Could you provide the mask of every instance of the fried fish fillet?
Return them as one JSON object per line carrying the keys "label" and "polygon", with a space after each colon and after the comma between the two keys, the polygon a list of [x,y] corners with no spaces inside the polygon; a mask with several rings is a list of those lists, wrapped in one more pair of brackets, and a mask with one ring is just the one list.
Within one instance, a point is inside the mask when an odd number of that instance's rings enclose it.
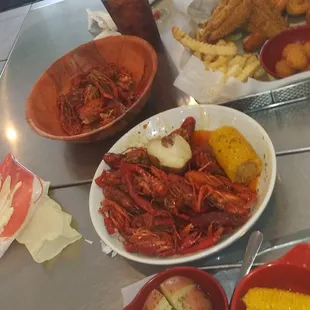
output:
{"label": "fried fish fillet", "polygon": [[269,0],[252,0],[252,10],[249,22],[249,28],[250,32],[258,32],[265,35],[270,38],[276,35],[288,27],[287,23],[281,14],[273,5]]}
{"label": "fried fish fillet", "polygon": [[222,1],[213,12],[211,19],[207,21],[204,29],[203,36],[204,41],[211,43],[216,41],[226,36],[236,29],[243,25],[249,17],[251,12],[251,8],[252,0],[222,0]]}

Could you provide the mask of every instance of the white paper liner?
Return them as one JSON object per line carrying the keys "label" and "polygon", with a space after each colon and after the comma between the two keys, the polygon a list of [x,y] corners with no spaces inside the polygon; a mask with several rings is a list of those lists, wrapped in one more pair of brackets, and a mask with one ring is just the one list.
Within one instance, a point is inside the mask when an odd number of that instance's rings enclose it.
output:
{"label": "white paper liner", "polygon": [[264,82],[249,78],[247,83],[243,83],[235,78],[230,77],[226,84],[221,83],[222,73],[218,71],[214,71],[210,70],[206,71],[203,62],[194,56],[191,56],[189,60],[180,73],[174,83],[174,86],[196,99],[200,104],[218,103],[222,103],[241,97],[253,94],[271,90],[281,87],[286,86],[310,77],[310,71],[297,74],[290,77],[274,81]]}

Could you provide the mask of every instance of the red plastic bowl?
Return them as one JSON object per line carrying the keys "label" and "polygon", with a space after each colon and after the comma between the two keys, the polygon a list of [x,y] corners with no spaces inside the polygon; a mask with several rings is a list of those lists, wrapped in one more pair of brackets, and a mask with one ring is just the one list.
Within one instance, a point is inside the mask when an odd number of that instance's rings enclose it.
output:
{"label": "red plastic bowl", "polygon": [[305,25],[301,26],[293,27],[285,30],[267,41],[262,48],[260,54],[260,62],[263,68],[270,74],[275,77],[279,77],[276,73],[275,67],[277,62],[281,60],[282,56],[282,52],[285,47],[289,44],[294,43],[302,43],[306,41],[310,41],[310,25]]}
{"label": "red plastic bowl", "polygon": [[293,291],[306,294],[310,294],[310,244],[303,243],[298,245],[280,259],[257,268],[241,281],[237,287],[234,293],[231,304],[231,310],[246,310],[245,304],[243,303],[242,299],[250,288],[259,287],[274,288]]}
{"label": "red plastic bowl", "polygon": [[182,276],[187,277],[193,280],[211,299],[213,305],[213,309],[228,310],[228,303],[226,295],[223,289],[217,280],[212,276],[206,272],[193,267],[174,267],[166,270],[158,274],[144,285],[134,299],[129,305],[124,308],[124,310],[137,310],[142,309],[145,302],[150,293],[155,289],[159,288],[161,283],[162,283],[167,279],[174,276]]}

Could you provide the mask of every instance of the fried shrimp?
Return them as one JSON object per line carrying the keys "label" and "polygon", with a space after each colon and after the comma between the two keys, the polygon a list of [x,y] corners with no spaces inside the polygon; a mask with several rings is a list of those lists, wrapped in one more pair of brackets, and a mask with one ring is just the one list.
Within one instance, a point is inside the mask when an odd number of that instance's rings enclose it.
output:
{"label": "fried shrimp", "polygon": [[305,14],[309,8],[310,7],[310,3],[309,0],[288,0],[286,7],[286,10],[288,14],[293,15],[298,15]]}
{"label": "fried shrimp", "polygon": [[287,77],[293,75],[295,72],[295,70],[289,66],[286,60],[281,60],[277,62],[276,67],[276,74],[280,77]]}

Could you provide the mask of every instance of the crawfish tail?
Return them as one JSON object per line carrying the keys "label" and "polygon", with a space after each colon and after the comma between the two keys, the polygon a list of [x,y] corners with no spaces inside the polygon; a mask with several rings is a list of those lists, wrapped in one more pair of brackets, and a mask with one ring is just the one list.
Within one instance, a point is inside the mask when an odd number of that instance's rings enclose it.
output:
{"label": "crawfish tail", "polygon": [[143,210],[152,214],[156,213],[155,212],[155,210],[152,206],[152,203],[143,197],[142,197],[137,193],[135,188],[134,185],[134,172],[136,171],[136,167],[137,165],[125,163],[123,162],[121,165],[120,169],[121,173],[124,178],[126,186],[130,196],[139,207]]}
{"label": "crawfish tail", "polygon": [[195,129],[196,121],[193,117],[187,117],[179,128],[175,130],[166,137],[162,138],[163,142],[171,140],[171,137],[176,134],[181,136],[190,144],[193,133]]}
{"label": "crawfish tail", "polygon": [[247,220],[247,217],[243,217],[233,214],[226,212],[218,212],[214,211],[214,212],[205,213],[197,215],[198,216],[193,216],[191,221],[193,225],[194,225],[202,229],[208,229],[208,228],[211,224],[214,225],[221,227],[230,227],[235,228],[239,227],[244,224]]}
{"label": "crawfish tail", "polygon": [[130,210],[136,208],[135,203],[132,198],[120,190],[114,187],[107,185],[103,187],[103,193],[105,197],[106,198],[114,201],[117,203],[122,207]]}
{"label": "crawfish tail", "polygon": [[106,153],[103,157],[103,159],[107,165],[111,167],[113,169],[119,169],[121,163],[124,157],[124,155],[122,154]]}
{"label": "crawfish tail", "polygon": [[121,174],[119,170],[103,170],[102,174],[94,180],[99,187],[103,188],[105,186],[114,186],[121,187],[123,184],[122,178]]}

